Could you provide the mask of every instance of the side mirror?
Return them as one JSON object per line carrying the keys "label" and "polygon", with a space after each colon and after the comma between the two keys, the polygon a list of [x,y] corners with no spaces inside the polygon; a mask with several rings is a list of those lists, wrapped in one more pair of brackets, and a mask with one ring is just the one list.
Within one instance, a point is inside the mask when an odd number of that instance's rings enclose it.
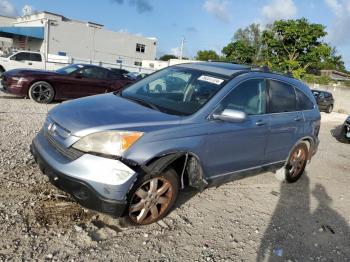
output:
{"label": "side mirror", "polygon": [[229,109],[225,109],[224,111],[218,114],[215,114],[215,113],[212,115],[213,119],[220,120],[227,122],[237,123],[245,121],[247,116],[246,117],[246,113],[241,111]]}

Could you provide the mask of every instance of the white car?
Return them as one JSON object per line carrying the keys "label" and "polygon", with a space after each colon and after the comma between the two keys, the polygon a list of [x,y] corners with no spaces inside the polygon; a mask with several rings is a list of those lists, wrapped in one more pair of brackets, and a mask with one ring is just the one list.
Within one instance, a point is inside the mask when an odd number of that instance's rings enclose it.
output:
{"label": "white car", "polygon": [[40,69],[54,70],[60,68],[65,65],[69,63],[69,58],[65,56],[51,55],[49,53],[47,62],[43,53],[38,52],[28,51],[17,51],[19,52],[12,53],[4,57],[0,57],[0,75],[4,72],[9,70],[21,68]]}

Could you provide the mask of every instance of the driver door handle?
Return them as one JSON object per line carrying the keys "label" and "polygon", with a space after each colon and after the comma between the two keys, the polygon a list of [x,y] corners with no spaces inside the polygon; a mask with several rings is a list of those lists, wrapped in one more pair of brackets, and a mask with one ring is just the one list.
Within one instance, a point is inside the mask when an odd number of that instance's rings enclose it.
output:
{"label": "driver door handle", "polygon": [[260,120],[259,119],[256,123],[256,126],[262,126],[266,125],[266,121]]}
{"label": "driver door handle", "polygon": [[300,116],[298,116],[293,119],[296,121],[301,121],[302,119],[302,117]]}

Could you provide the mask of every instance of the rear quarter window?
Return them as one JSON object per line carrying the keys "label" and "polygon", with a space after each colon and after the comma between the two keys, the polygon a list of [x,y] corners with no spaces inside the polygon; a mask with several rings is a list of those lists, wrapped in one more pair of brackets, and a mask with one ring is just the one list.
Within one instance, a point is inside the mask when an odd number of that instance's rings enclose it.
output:
{"label": "rear quarter window", "polygon": [[34,53],[30,53],[30,60],[33,61],[38,62],[42,62],[42,59],[41,54]]}
{"label": "rear quarter window", "polygon": [[305,94],[297,88],[295,88],[296,95],[297,99],[297,110],[299,111],[306,110],[310,110],[314,108],[314,104],[313,103],[306,94]]}

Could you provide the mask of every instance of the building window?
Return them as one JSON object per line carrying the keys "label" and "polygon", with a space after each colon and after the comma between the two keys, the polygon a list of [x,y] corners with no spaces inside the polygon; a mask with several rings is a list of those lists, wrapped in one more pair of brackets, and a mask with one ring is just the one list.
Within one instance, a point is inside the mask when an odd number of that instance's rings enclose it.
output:
{"label": "building window", "polygon": [[145,51],[145,45],[141,44],[138,44],[137,42],[136,47],[136,52],[139,52],[144,53]]}
{"label": "building window", "polygon": [[142,62],[136,61],[134,63],[135,66],[142,66]]}

